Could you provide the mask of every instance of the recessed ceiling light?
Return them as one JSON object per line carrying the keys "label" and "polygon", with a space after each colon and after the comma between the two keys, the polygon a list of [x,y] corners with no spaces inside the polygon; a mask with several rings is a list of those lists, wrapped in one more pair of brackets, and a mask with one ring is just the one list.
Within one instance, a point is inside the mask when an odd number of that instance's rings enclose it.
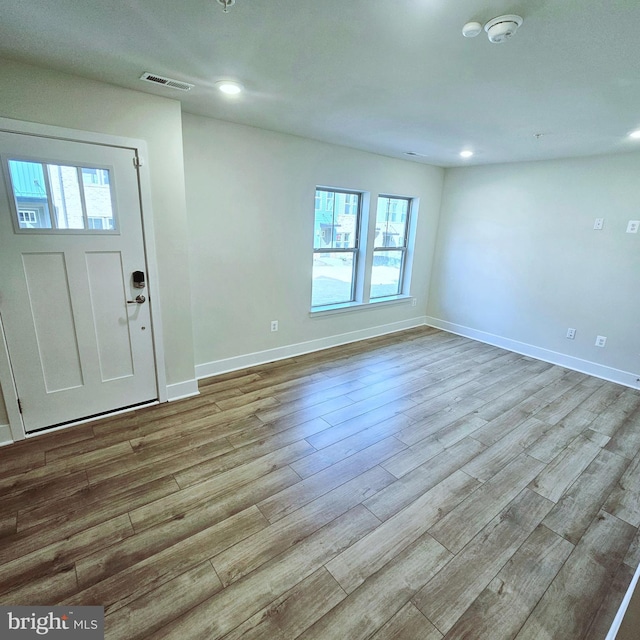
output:
{"label": "recessed ceiling light", "polygon": [[463,158],[469,158],[473,156],[474,155],[473,151],[469,150],[462,150],[459,155]]}
{"label": "recessed ceiling light", "polygon": [[220,81],[216,83],[217,86],[220,91],[228,95],[237,95],[241,93],[243,89],[242,85],[240,83],[233,81],[228,81]]}
{"label": "recessed ceiling light", "polygon": [[630,138],[635,139],[640,139],[640,129],[637,130],[633,131],[629,134],[629,136]]}

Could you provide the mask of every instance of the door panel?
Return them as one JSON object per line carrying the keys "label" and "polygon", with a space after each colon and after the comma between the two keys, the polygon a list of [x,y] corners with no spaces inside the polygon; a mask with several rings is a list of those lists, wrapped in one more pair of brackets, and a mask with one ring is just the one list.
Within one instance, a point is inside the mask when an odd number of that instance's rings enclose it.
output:
{"label": "door panel", "polygon": [[127,297],[124,279],[125,275],[120,252],[90,252],[85,255],[90,289],[90,301],[97,344],[99,362],[102,382],[134,376],[132,356],[131,338],[126,311],[122,306],[122,300]]}
{"label": "door panel", "polygon": [[47,394],[82,386],[83,380],[73,315],[71,311],[71,300],[64,253],[40,253],[32,254],[24,253],[22,257],[28,299],[38,348],[38,354]]}
{"label": "door panel", "polygon": [[[22,134],[0,133],[0,152],[4,177],[0,182],[0,310],[14,378],[21,404],[25,428],[27,432],[158,399],[151,322],[151,302],[147,291],[133,287],[132,272],[146,270],[138,182],[131,149],[67,141]],[[142,305],[134,302],[139,293],[146,297]]]}

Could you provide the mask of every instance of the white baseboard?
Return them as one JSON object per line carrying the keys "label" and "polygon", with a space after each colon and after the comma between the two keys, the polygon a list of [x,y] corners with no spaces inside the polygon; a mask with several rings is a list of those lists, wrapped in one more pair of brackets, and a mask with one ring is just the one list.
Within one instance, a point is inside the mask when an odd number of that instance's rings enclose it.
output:
{"label": "white baseboard", "polygon": [[8,445],[13,443],[14,441],[10,427],[10,425],[6,424],[0,424],[0,446]]}
{"label": "white baseboard", "polygon": [[425,316],[337,335],[238,356],[196,365],[196,378],[200,379],[254,366],[305,354],[395,332],[426,325]]}
{"label": "white baseboard", "polygon": [[188,380],[178,383],[167,385],[167,400],[170,402],[194,396],[199,395],[198,383],[196,379]]}
{"label": "white baseboard", "polygon": [[636,389],[640,389],[637,374],[613,368],[550,350],[453,323],[436,318],[427,316],[425,320],[425,324],[442,330],[506,349],[513,352],[528,356],[573,370]]}
{"label": "white baseboard", "polygon": [[[625,619],[630,604],[634,596],[640,576],[640,566],[638,566],[615,617],[611,627],[605,639],[606,640],[615,640]],[[631,621],[638,616],[637,609],[637,597],[635,601],[636,610],[629,610]],[[627,634],[630,627],[633,631],[633,626],[629,625],[628,619],[626,624]],[[634,635],[626,635],[623,637],[637,637]]]}

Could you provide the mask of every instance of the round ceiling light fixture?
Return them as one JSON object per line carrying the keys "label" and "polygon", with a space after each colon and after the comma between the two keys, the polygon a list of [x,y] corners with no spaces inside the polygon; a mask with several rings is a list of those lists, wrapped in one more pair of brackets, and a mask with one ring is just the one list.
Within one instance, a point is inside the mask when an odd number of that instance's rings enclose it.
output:
{"label": "round ceiling light fixture", "polygon": [[470,150],[466,149],[468,150],[462,150],[459,155],[463,158],[467,159],[468,158],[472,157],[474,154],[474,152]]}
{"label": "round ceiling light fixture", "polygon": [[489,41],[493,43],[504,43],[514,35],[523,22],[522,17],[515,15],[503,15],[495,18],[486,23],[484,29],[487,33]]}
{"label": "round ceiling light fixture", "polygon": [[463,26],[462,31],[463,36],[467,38],[471,38],[475,37],[481,33],[483,28],[481,23],[473,21],[467,23]]}
{"label": "round ceiling light fixture", "polygon": [[633,139],[640,139],[640,129],[639,129],[629,133],[629,137]]}
{"label": "round ceiling light fixture", "polygon": [[227,80],[223,80],[216,83],[217,88],[223,93],[230,95],[237,95],[241,93],[244,87],[239,83],[234,81]]}

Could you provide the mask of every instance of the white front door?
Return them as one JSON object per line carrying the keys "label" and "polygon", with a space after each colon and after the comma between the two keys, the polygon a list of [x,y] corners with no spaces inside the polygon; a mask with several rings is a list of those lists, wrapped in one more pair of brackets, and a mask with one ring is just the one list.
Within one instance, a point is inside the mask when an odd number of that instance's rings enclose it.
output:
{"label": "white front door", "polygon": [[0,316],[26,433],[158,399],[148,288],[137,288],[145,278],[146,271],[138,179],[133,149],[48,138],[25,134],[0,132],[0,154],[3,177],[0,181]]}

